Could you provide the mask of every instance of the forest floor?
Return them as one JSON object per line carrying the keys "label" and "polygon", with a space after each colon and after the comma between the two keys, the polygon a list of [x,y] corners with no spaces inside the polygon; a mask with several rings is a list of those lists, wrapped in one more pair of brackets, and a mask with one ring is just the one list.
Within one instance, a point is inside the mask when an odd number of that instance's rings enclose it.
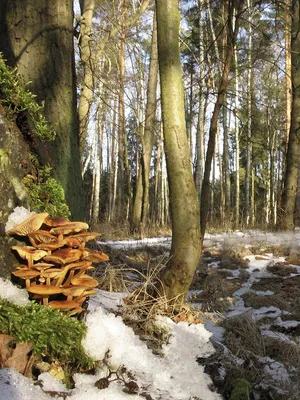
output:
{"label": "forest floor", "polygon": [[[236,232],[229,234],[207,235],[204,244],[203,259],[197,271],[187,299],[194,310],[199,311],[206,328],[213,333],[211,341],[216,351],[208,357],[198,358],[198,362],[205,367],[205,372],[210,375],[219,392],[225,399],[240,400],[248,399],[263,400],[295,400],[300,398],[300,386],[299,381],[300,365],[300,234],[277,234],[252,231],[246,233]],[[157,239],[132,242],[124,242],[102,243],[104,250],[110,253],[112,265],[122,265],[144,273],[148,270],[167,261],[170,239],[164,238],[157,244]],[[118,278],[115,272],[106,282],[118,286]]]}
{"label": "forest floor", "polygon": [[[121,400],[125,399],[172,400],[300,400],[300,368],[300,230],[293,234],[275,234],[258,231],[224,234],[206,234],[203,256],[195,275],[188,297],[188,306],[179,314],[170,315],[170,309],[163,300],[151,299],[151,289],[159,271],[168,261],[171,237],[163,237],[150,239],[94,242],[93,246],[109,254],[110,259],[108,263],[98,265],[94,273],[99,282],[97,293],[89,298],[87,313],[82,318],[88,329],[83,345],[88,354],[95,360],[100,362],[100,368],[88,374],[78,370],[73,376],[74,386],[68,388],[50,372],[38,372],[34,381],[22,375],[12,368],[0,368],[0,400],[52,400]],[[10,301],[20,305],[29,304],[27,290],[19,289],[10,282],[0,279],[0,295]]]}

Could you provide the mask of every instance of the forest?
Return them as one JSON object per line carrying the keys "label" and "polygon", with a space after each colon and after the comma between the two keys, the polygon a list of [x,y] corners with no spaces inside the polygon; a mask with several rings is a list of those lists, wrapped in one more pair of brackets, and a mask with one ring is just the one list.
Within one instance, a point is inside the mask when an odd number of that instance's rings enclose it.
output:
{"label": "forest", "polygon": [[[105,240],[130,238],[141,239],[157,236],[171,236],[171,246],[156,279],[154,294],[146,292],[151,299],[163,296],[174,312],[180,314],[192,287],[200,280],[208,297],[217,290],[233,297],[234,289],[220,289],[219,281],[226,272],[209,273],[210,263],[216,270],[215,249],[207,248],[207,239],[212,233],[233,234],[256,232],[279,232],[283,236],[295,233],[300,225],[299,164],[300,142],[300,0],[294,0],[50,0],[0,0],[0,277],[9,278],[15,267],[15,259],[10,249],[16,242],[6,234],[9,217],[18,206],[39,214],[85,222],[85,227],[104,234],[102,247],[113,263],[126,261],[129,267],[140,268],[141,264],[107,247]],[[226,263],[245,269],[244,257],[252,256],[239,248],[217,256],[223,269]],[[299,246],[292,241],[285,257],[291,257]],[[297,257],[276,262],[300,265]],[[243,276],[242,285],[253,283],[252,277]],[[243,400],[247,397],[230,397],[231,400]],[[210,275],[215,283],[211,293]],[[239,238],[234,236],[235,246],[239,246]],[[70,284],[74,273],[65,279]],[[270,257],[260,250],[259,256]],[[57,241],[62,240],[62,235],[57,233]]]}

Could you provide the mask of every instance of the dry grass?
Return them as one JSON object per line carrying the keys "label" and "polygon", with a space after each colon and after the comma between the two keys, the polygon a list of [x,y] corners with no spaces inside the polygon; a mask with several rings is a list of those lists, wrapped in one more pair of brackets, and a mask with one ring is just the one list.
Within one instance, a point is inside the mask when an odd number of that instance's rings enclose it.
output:
{"label": "dry grass", "polygon": [[266,355],[283,363],[286,367],[291,366],[296,368],[300,368],[300,348],[298,344],[286,341],[280,340],[280,338],[265,336],[264,335],[264,339]]}
{"label": "dry grass", "polygon": [[[251,307],[257,309],[261,308],[262,307],[268,307],[273,306],[278,308],[282,310],[286,310],[288,311],[290,310],[290,306],[288,302],[280,295],[271,295],[269,296],[259,295],[255,293],[251,292],[247,292],[242,296],[244,300],[246,308],[247,307]],[[264,289],[267,290],[267,288]]]}
{"label": "dry grass", "polygon": [[101,239],[106,240],[124,240],[132,238],[135,239],[140,239],[144,237],[162,237],[171,236],[172,232],[170,226],[160,226],[152,224],[143,229],[142,234],[138,232],[132,232],[128,221],[123,223],[111,222],[104,221],[102,222],[91,226],[92,230],[102,233]]}
{"label": "dry grass", "polygon": [[265,345],[264,338],[261,334],[260,329],[255,322],[250,316],[242,315],[223,320],[222,325],[226,330],[225,341],[226,345],[236,357],[239,357],[246,360],[250,356],[254,355],[263,356],[265,355]]}
{"label": "dry grass", "polygon": [[267,270],[272,273],[276,275],[284,277],[292,273],[297,273],[297,269],[294,267],[290,265],[286,265],[285,263],[278,263],[276,264],[267,266]]}

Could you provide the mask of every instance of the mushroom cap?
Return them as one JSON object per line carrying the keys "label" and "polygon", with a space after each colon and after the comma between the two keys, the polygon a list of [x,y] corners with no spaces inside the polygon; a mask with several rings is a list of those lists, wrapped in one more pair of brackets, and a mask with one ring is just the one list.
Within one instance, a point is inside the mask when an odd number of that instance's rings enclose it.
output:
{"label": "mushroom cap", "polygon": [[108,255],[102,252],[93,251],[89,249],[85,249],[83,250],[82,259],[85,260],[91,261],[93,262],[97,262],[108,261],[109,259]]}
{"label": "mushroom cap", "polygon": [[30,241],[33,246],[36,246],[41,243],[48,243],[55,242],[57,241],[57,237],[53,235],[48,231],[39,229],[37,231],[29,233],[28,236]]}
{"label": "mushroom cap", "polygon": [[24,279],[31,279],[36,277],[40,275],[40,273],[41,272],[30,269],[26,268],[28,269],[23,268],[25,269],[22,269],[12,272],[13,275],[19,278]]}
{"label": "mushroom cap", "polygon": [[[80,260],[82,261],[77,261],[68,265],[68,268],[69,270],[74,269],[80,269],[86,266],[87,266],[87,269],[90,269],[91,267],[92,261]],[[94,268],[93,266],[92,268]]]}
{"label": "mushroom cap", "polygon": [[39,250],[40,249],[48,251],[56,250],[64,246],[64,243],[57,241],[56,242],[44,243],[39,244],[36,246]]}
{"label": "mushroom cap", "polygon": [[44,263],[36,263],[38,264],[34,264],[32,268],[37,270],[42,271],[46,270],[54,266],[56,264]]}
{"label": "mushroom cap", "polygon": [[35,247],[29,246],[12,246],[12,250],[16,250],[21,258],[28,260],[31,259],[35,261],[39,260],[48,254],[47,251],[33,248]]}
{"label": "mushroom cap", "polygon": [[49,302],[48,307],[55,309],[72,309],[78,307],[79,305],[78,303],[74,301],[69,301],[65,300],[63,301],[53,301]]}
{"label": "mushroom cap", "polygon": [[63,244],[69,247],[78,247],[76,248],[80,247],[81,243],[79,240],[71,236],[69,236],[65,238],[64,237]]}
{"label": "mushroom cap", "polygon": [[85,296],[90,296],[97,293],[97,290],[93,289],[88,289],[82,294]]}
{"label": "mushroom cap", "polygon": [[75,238],[81,242],[81,243],[85,243],[91,240],[93,240],[97,237],[101,236],[103,234],[96,232],[81,232],[75,235],[69,236],[71,238]]}
{"label": "mushroom cap", "polygon": [[62,234],[63,235],[67,235],[67,234],[80,232],[88,229],[89,227],[90,226],[86,223],[84,222],[69,222],[71,223],[58,227],[52,228],[50,231],[50,233],[58,235]]}
{"label": "mushroom cap", "polygon": [[26,219],[21,223],[17,225],[13,228],[6,232],[10,236],[16,235],[17,236],[25,236],[32,232],[39,230],[47,216],[48,216],[48,213],[38,213],[40,214],[35,214],[30,217]]}
{"label": "mushroom cap", "polygon": [[68,248],[64,248],[56,251],[52,254],[45,257],[44,258],[45,261],[49,262],[53,262],[57,264],[64,264],[71,263],[78,260],[80,257],[82,253],[80,250]]}
{"label": "mushroom cap", "polygon": [[58,217],[46,216],[48,217],[44,220],[44,224],[49,227],[57,227],[69,224],[71,222],[66,218],[62,217]]}
{"label": "mushroom cap", "polygon": [[87,289],[87,287],[85,286],[76,286],[71,285],[61,288],[63,289],[62,293],[66,296],[70,296],[68,295],[75,296],[82,296],[82,295]]}
{"label": "mushroom cap", "polygon": [[33,286],[27,289],[30,293],[34,294],[47,296],[55,294],[59,294],[62,293],[62,289],[61,288],[49,285],[35,285],[37,286]]}
{"label": "mushroom cap", "polygon": [[84,286],[89,288],[93,288],[98,286],[99,284],[99,282],[95,279],[89,276],[89,275],[84,274],[79,277],[80,278],[75,277],[71,280],[71,284],[73,285]]}
{"label": "mushroom cap", "polygon": [[41,272],[41,277],[45,277],[54,278],[56,277],[62,272],[60,268],[50,268],[52,269],[48,269]]}
{"label": "mushroom cap", "polygon": [[24,264],[21,264],[16,267],[17,270],[28,269],[28,265]]}

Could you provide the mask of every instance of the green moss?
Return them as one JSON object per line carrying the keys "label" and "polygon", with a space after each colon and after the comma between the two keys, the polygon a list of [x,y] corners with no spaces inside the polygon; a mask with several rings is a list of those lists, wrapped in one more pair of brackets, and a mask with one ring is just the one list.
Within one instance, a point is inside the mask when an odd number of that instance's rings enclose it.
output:
{"label": "green moss", "polygon": [[43,113],[44,111],[44,107],[38,104],[36,100],[36,96],[26,88],[17,72],[18,70],[9,68],[6,64],[1,53],[0,54],[0,100],[2,104],[12,110],[13,114],[17,114],[26,111],[34,127],[35,134],[42,140],[54,140],[56,134],[47,121]]}
{"label": "green moss", "polygon": [[65,195],[62,187],[54,178],[50,176],[51,172],[51,167],[47,166],[41,167],[34,155],[31,159],[37,170],[37,176],[28,175],[22,180],[27,190],[29,198],[28,202],[31,209],[37,212],[48,212],[52,216],[57,216],[70,217],[70,211],[65,201]]}
{"label": "green moss", "polygon": [[23,307],[18,306],[0,298],[0,332],[14,336],[17,342],[28,342],[32,343],[33,353],[39,356],[47,357],[50,359],[56,359],[68,370],[74,369],[79,367],[89,369],[93,366],[93,361],[84,351],[81,342],[86,333],[86,326],[82,323],[59,312],[37,304],[33,303]]}
{"label": "green moss", "polygon": [[229,400],[249,400],[252,392],[252,387],[248,380],[244,378],[238,378],[240,379],[235,379],[232,383],[232,390],[230,395]]}

